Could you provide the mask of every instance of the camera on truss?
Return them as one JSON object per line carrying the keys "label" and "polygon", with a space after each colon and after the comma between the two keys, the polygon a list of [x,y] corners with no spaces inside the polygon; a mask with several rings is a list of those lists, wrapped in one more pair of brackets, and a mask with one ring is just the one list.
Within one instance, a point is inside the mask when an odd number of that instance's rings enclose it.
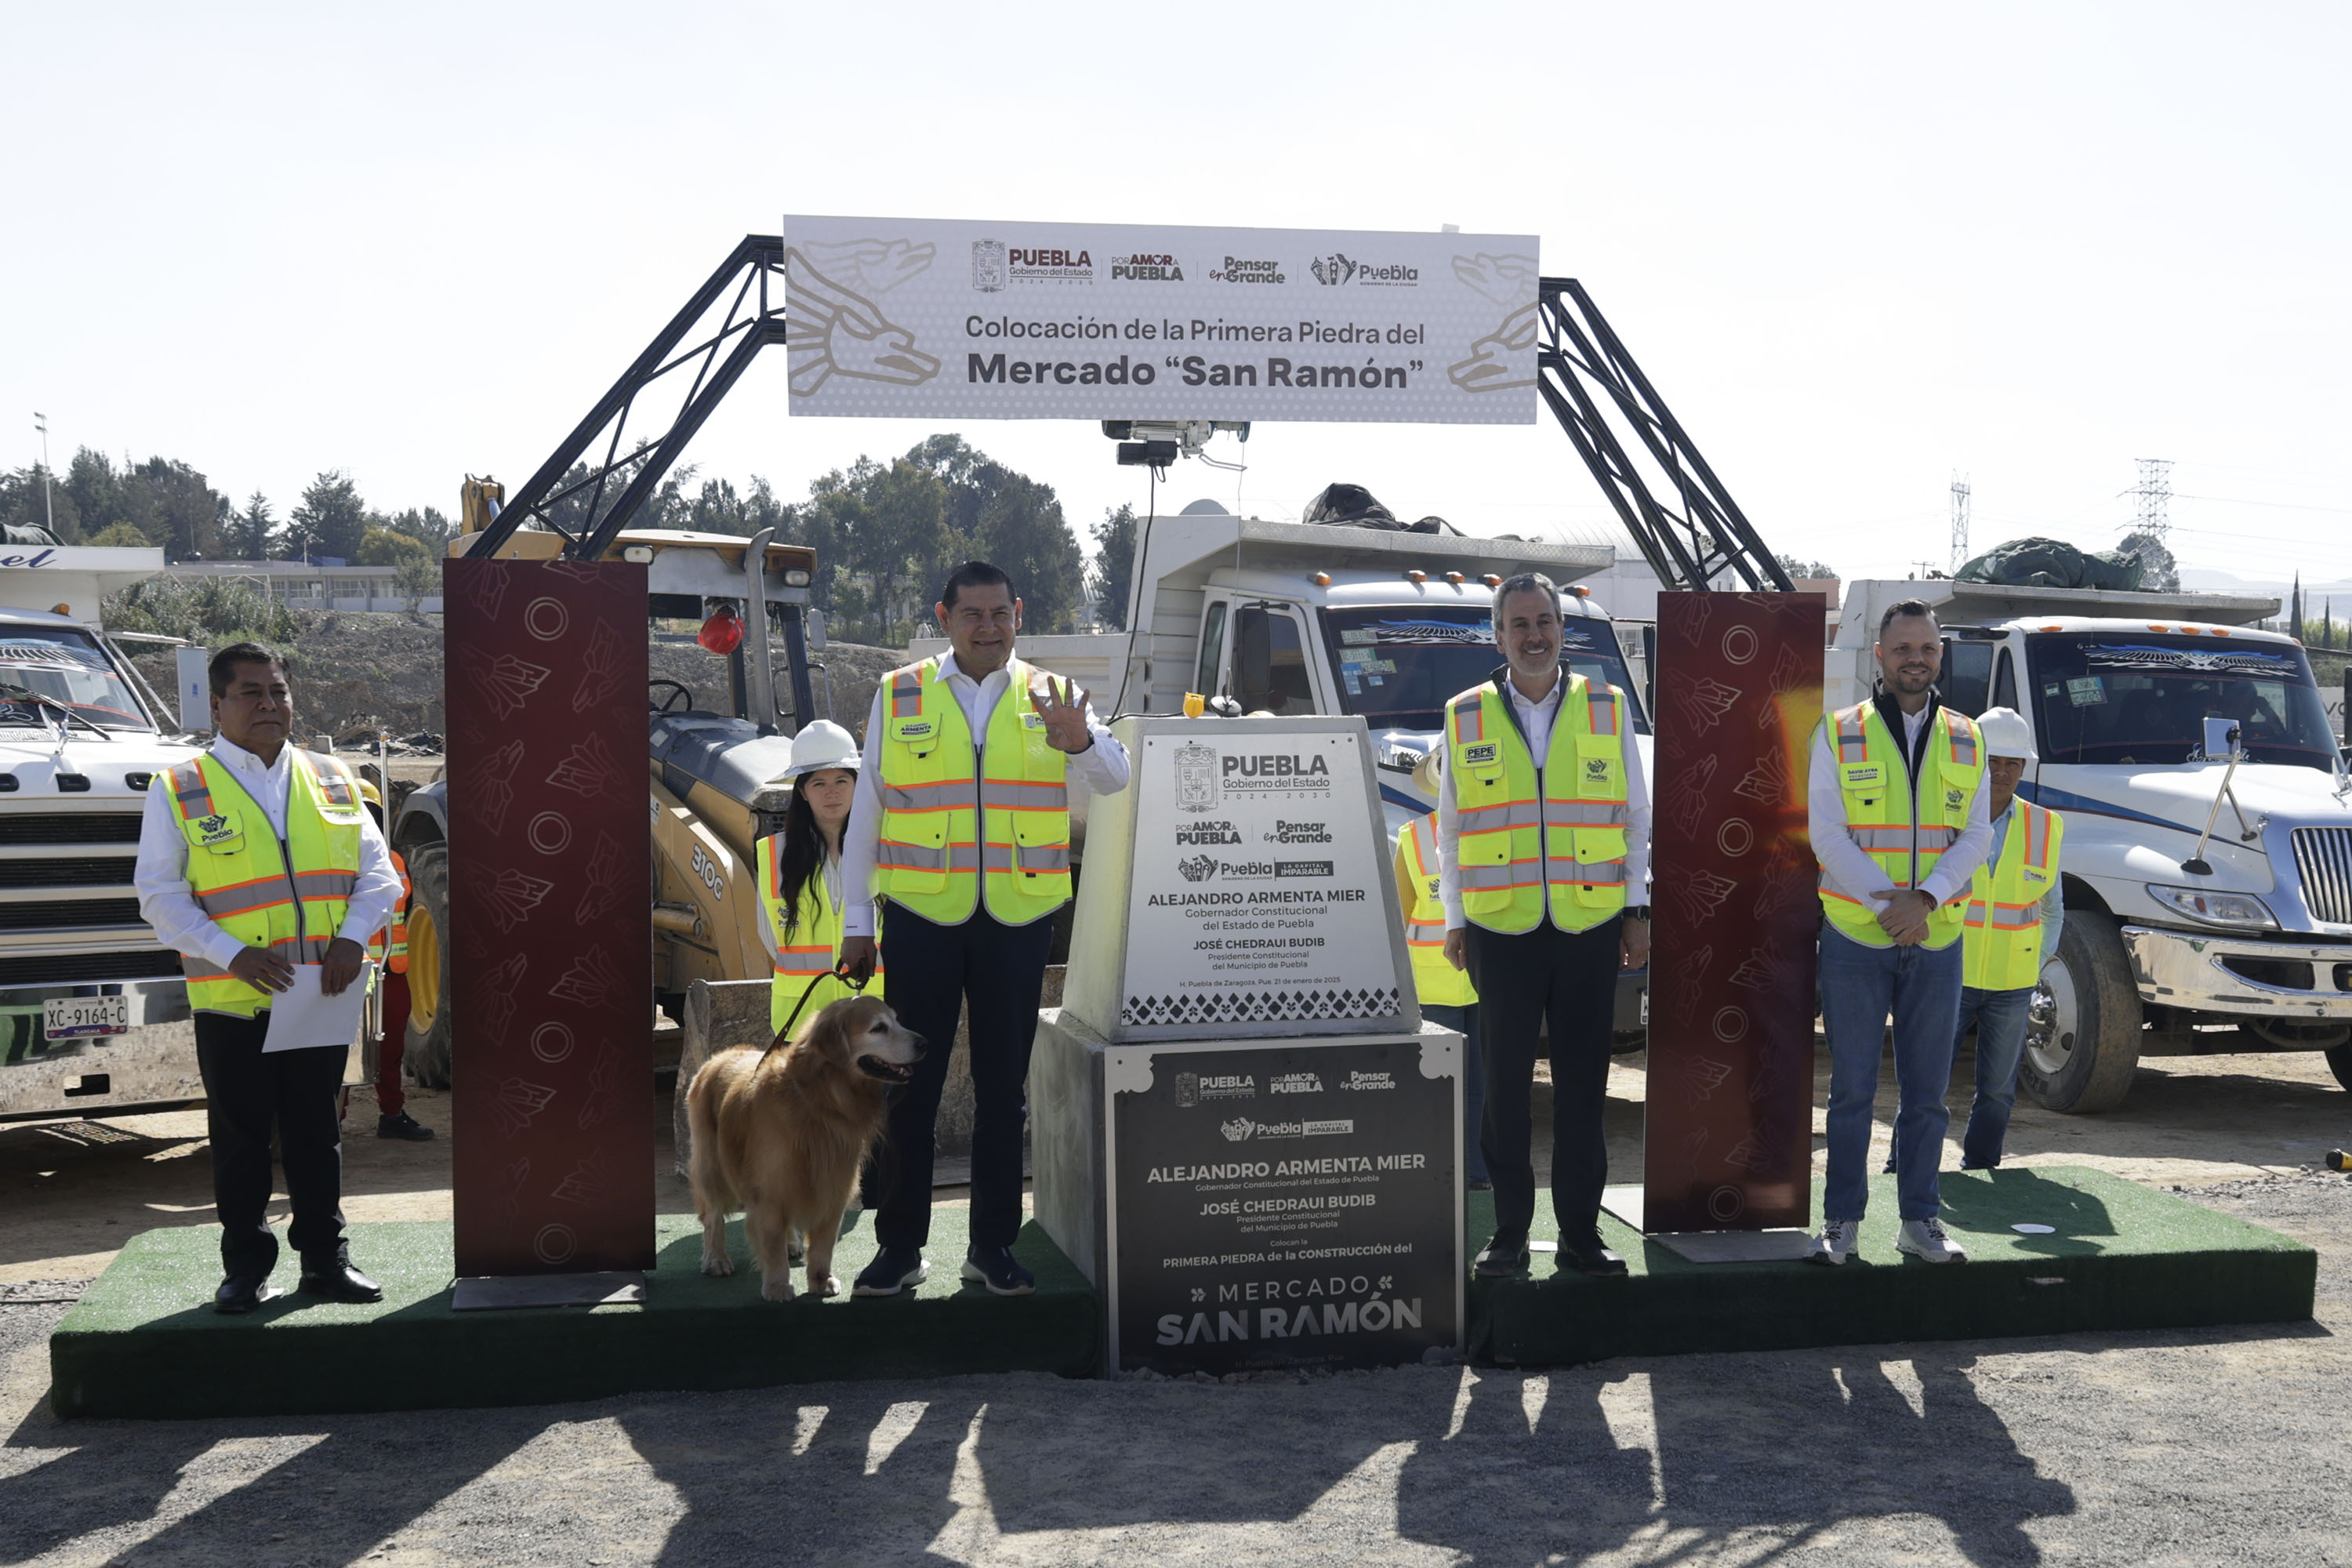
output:
{"label": "camera on truss", "polygon": [[1202,457],[1212,435],[1222,432],[1234,434],[1239,441],[1246,443],[1250,430],[1249,421],[1184,421],[1103,420],[1100,426],[1105,437],[1119,443],[1117,458],[1119,465],[1165,468],[1180,457]]}

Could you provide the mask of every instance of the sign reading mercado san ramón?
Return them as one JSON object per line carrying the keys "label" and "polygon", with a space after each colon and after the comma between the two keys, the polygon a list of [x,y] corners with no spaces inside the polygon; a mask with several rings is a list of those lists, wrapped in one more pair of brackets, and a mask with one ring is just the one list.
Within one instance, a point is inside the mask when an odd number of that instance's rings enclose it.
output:
{"label": "sign reading mercado san ram\u00f3n", "polygon": [[1537,419],[1538,246],[1533,237],[1043,224],[788,216],[784,220],[790,409],[795,415],[865,417],[1283,420],[1523,424]]}

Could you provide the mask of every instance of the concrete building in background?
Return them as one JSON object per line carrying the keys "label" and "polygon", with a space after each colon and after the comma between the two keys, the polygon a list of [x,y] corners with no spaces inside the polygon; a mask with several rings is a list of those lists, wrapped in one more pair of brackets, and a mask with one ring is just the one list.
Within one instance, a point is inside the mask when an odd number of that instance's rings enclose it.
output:
{"label": "concrete building in background", "polygon": [[[164,576],[184,581],[219,579],[250,582],[275,599],[296,609],[399,612],[411,607],[398,588],[394,565],[368,566],[294,562],[199,561],[173,563],[165,569]],[[420,599],[416,607],[421,613],[440,614],[443,603],[437,594]]]}

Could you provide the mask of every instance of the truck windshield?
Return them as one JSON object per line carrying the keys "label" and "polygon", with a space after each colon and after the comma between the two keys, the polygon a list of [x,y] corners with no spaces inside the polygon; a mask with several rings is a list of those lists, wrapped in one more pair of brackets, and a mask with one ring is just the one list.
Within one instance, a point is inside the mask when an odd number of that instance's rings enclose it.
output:
{"label": "truck windshield", "polygon": [[2332,770],[2336,750],[2325,706],[2301,647],[2279,642],[2239,643],[2209,637],[2086,633],[2035,636],[2028,639],[2030,668],[2039,710],[2040,758],[2042,763],[2171,764],[2184,762],[2202,747],[2204,718],[2225,717],[2238,721],[2248,760]]}
{"label": "truck windshield", "polygon": [[88,634],[65,627],[0,626],[0,733],[22,727],[47,728],[64,721],[55,710],[10,689],[21,689],[70,706],[78,716],[108,729],[145,730],[151,727],[134,695],[104,652]]}
{"label": "truck windshield", "polygon": [[[1322,622],[1334,666],[1339,672],[1344,711],[1363,716],[1374,727],[1432,731],[1442,727],[1444,705],[1451,697],[1487,679],[1503,661],[1495,642],[1490,616],[1484,608],[1444,606],[1423,610],[1393,607],[1331,608],[1322,611]],[[1564,623],[1564,651],[1572,669],[1591,679],[1603,679],[1633,694],[1635,690],[1609,622],[1573,616]],[[1651,732],[1636,695],[1632,702],[1639,734]]]}

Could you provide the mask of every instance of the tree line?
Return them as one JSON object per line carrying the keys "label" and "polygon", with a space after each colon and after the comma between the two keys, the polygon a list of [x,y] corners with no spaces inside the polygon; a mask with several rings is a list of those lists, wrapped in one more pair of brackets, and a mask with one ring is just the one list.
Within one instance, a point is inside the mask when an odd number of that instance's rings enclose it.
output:
{"label": "tree line", "polygon": [[241,506],[212,487],[205,475],[184,461],[160,457],[115,463],[107,454],[84,447],[63,471],[50,475],[38,464],[0,475],[0,524],[50,527],[62,544],[108,547],[162,547],[171,561],[340,559],[357,564],[389,564],[439,556],[455,530],[446,515],[432,507],[388,512],[368,505],[347,471],[320,472],[282,518],[268,497],[257,489]]}
{"label": "tree line", "polygon": [[[938,585],[957,562],[982,557],[1003,566],[1020,587],[1027,628],[1039,634],[1074,630],[1090,607],[1113,628],[1123,625],[1137,520],[1130,507],[1116,508],[1092,529],[1098,559],[1089,567],[1052,487],[998,464],[956,434],[940,434],[887,461],[865,456],[816,479],[805,501],[785,502],[757,475],[742,487],[688,466],[672,470],[631,522],[634,528],[689,530],[747,538],[773,526],[778,541],[813,546],[819,562],[811,595],[840,637],[896,647],[928,626]],[[436,563],[459,529],[436,507],[385,510],[370,504],[346,470],[320,471],[284,514],[259,490],[237,504],[186,462],[154,456],[141,463],[82,447],[64,471],[49,476],[37,465],[0,475],[0,524],[49,526],[64,544],[163,548],[171,561],[334,559],[403,568],[403,592],[433,593]],[[567,528],[585,523],[585,492],[552,509],[553,520]],[[587,476],[576,468],[566,484]]]}

